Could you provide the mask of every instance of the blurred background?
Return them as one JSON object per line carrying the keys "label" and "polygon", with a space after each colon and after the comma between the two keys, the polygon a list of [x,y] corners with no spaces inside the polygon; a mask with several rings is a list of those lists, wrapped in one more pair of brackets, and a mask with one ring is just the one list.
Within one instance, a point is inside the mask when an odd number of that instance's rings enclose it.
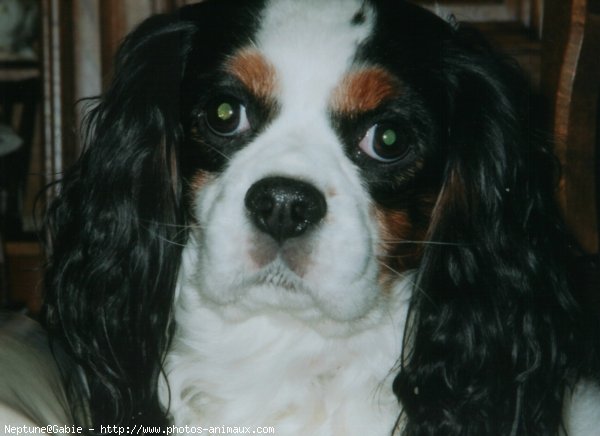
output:
{"label": "blurred background", "polygon": [[[170,12],[194,0],[0,0],[0,307],[35,314],[40,308],[44,261],[40,241],[41,210],[56,193],[57,186],[52,185],[78,156],[80,145],[77,129],[85,106],[80,100],[99,94],[110,79],[114,52],[122,38],[143,19],[153,14]],[[488,36],[495,45],[515,58],[531,75],[533,83],[547,99],[549,112],[557,142],[556,151],[563,165],[563,174],[558,196],[566,221],[583,249],[579,271],[595,303],[600,302],[600,285],[597,281],[598,257],[600,142],[600,0],[421,0],[416,2],[443,16],[454,16],[458,21],[472,23]]]}

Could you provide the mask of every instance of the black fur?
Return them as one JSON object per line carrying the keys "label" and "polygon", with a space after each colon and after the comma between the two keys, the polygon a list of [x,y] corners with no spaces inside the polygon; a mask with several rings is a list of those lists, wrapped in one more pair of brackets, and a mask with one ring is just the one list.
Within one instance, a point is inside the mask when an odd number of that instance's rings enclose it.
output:
{"label": "black fur", "polygon": [[[48,226],[52,253],[46,278],[45,322],[50,332],[58,338],[84,372],[90,394],[91,422],[98,424],[126,424],[143,414],[143,422],[166,423],[159,406],[156,392],[161,363],[170,338],[170,313],[179,264],[171,260],[179,258],[186,236],[178,226],[183,220],[178,164],[178,147],[182,134],[178,118],[179,81],[184,67],[180,53],[190,49],[191,26],[166,17],[156,17],[146,22],[124,42],[117,58],[116,74],[110,88],[94,110],[88,116],[87,146],[77,164],[64,178],[61,195],[48,212]],[[73,401],[74,405],[86,404],[79,398]],[[85,410],[75,410],[79,418]]]}
{"label": "black fur", "polygon": [[[373,49],[380,48],[380,62],[399,73],[420,94],[444,133],[431,154],[444,157],[441,185],[426,239],[444,244],[426,245],[419,269],[417,288],[412,301],[409,328],[405,341],[404,365],[393,386],[402,404],[408,421],[404,435],[558,435],[562,424],[563,398],[579,378],[598,378],[598,321],[572,288],[566,271],[576,251],[564,228],[554,198],[558,171],[548,138],[538,130],[543,123],[540,103],[519,69],[510,61],[493,51],[473,29],[451,26],[406,4],[388,2],[382,7],[399,9],[382,13],[381,31],[365,51],[373,56]],[[400,28],[404,36],[391,53],[384,41]],[[415,43],[407,49],[403,42],[412,38]]]}
{"label": "black fur", "polygon": [[[205,72],[213,70],[237,45],[246,42],[262,1],[221,0],[185,8],[170,16],[162,15],[149,18],[125,39],[116,56],[114,77],[108,89],[86,117],[84,149],[76,165],[67,172],[62,182],[62,191],[49,209],[46,223],[49,251],[43,320],[56,345],[64,349],[82,373],[74,372],[68,363],[67,386],[75,419],[84,426],[145,424],[166,425],[169,418],[158,402],[157,383],[172,334],[171,310],[182,248],[187,239],[186,182],[184,175],[190,163],[190,154],[182,151],[187,115],[182,108],[189,108],[189,96],[184,87],[197,83]],[[188,59],[203,59],[192,64]]]}
{"label": "black fur", "polygon": [[[405,2],[372,0],[379,11],[377,32],[358,54],[397,73],[407,87],[423,126],[414,127],[415,151],[426,163],[414,180],[440,192],[431,215],[427,239],[450,244],[426,245],[420,263],[417,288],[412,302],[402,370],[393,384],[407,420],[405,436],[559,435],[563,397],[578,379],[598,375],[598,325],[570,287],[565,268],[573,251],[554,204],[556,166],[547,140],[535,131],[530,86],[517,69],[482,42],[480,36],[451,25]],[[204,157],[189,143],[190,115],[197,89],[225,56],[252,36],[254,12],[263,2],[219,0],[184,9],[179,14],[150,18],[128,37],[118,53],[113,83],[88,116],[86,146],[77,165],[66,174],[60,195],[49,210],[47,224],[51,252],[46,280],[45,323],[53,338],[81,368],[87,385],[71,373],[70,396],[78,422],[127,426],[135,423],[166,425],[169,418],[157,399],[157,383],[172,333],[171,309],[182,247],[187,240],[186,182],[194,167],[203,165],[217,172],[224,162],[200,162]],[[387,207],[397,206],[408,185],[386,170],[367,169],[374,198]],[[89,394],[89,414],[82,405]]]}

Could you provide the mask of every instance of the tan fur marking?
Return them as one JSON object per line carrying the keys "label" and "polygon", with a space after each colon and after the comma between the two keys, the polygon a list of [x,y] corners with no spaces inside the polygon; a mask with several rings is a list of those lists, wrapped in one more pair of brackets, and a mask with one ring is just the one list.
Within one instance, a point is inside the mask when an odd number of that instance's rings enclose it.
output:
{"label": "tan fur marking", "polygon": [[[404,264],[403,259],[397,259],[399,248],[402,248],[402,241],[411,240],[413,231],[413,225],[407,212],[403,210],[394,210],[377,207],[376,212],[376,216],[379,223],[382,250],[385,256],[381,261],[398,272],[402,272],[408,268]],[[410,251],[413,251],[416,247],[411,244]]]}
{"label": "tan fur marking", "polygon": [[386,100],[394,97],[400,95],[400,84],[398,80],[384,69],[377,67],[370,67],[349,73],[335,90],[332,99],[332,106],[334,110],[343,113],[354,113],[366,112],[375,109],[379,106]]}
{"label": "tan fur marking", "polygon": [[427,239],[434,237],[434,232],[443,220],[445,211],[451,208],[455,210],[462,210],[465,215],[469,213],[466,189],[462,177],[456,167],[453,167],[441,188],[440,192],[435,202],[432,207],[431,216],[431,223],[426,236]]}
{"label": "tan fur marking", "polygon": [[273,98],[276,86],[276,75],[274,67],[257,51],[252,49],[245,49],[240,51],[229,59],[226,67],[227,71],[239,79],[249,91],[259,98],[268,100]]}
{"label": "tan fur marking", "polygon": [[395,282],[400,274],[408,270],[416,268],[420,261],[425,246],[423,242],[427,241],[427,231],[435,197],[427,194],[421,196],[417,206],[412,211],[388,209],[381,206],[376,206],[374,211],[379,227],[382,254],[379,261],[384,265],[380,270],[380,282],[385,288]]}
{"label": "tan fur marking", "polygon": [[214,177],[210,172],[202,170],[198,170],[192,177],[190,181],[190,185],[191,189],[192,197],[195,197],[195,193],[201,191],[206,184],[211,181]]}

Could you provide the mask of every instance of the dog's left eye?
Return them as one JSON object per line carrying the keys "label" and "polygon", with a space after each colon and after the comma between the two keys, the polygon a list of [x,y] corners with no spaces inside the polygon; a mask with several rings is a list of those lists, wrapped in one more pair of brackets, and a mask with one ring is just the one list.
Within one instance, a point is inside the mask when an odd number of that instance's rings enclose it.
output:
{"label": "dog's left eye", "polygon": [[369,156],[378,161],[386,163],[396,162],[406,156],[409,148],[400,136],[399,131],[392,124],[386,123],[381,123],[372,126],[361,140],[358,146]]}
{"label": "dog's left eye", "polygon": [[205,109],[205,118],[208,128],[217,135],[222,136],[231,136],[242,133],[250,128],[250,124],[247,117],[246,108],[243,104],[234,98],[230,97],[220,97],[210,100]]}

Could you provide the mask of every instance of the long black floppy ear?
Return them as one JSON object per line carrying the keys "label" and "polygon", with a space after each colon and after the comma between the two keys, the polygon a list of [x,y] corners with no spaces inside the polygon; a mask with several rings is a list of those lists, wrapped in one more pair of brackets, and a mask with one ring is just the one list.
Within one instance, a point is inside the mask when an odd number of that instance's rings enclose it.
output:
{"label": "long black floppy ear", "polygon": [[175,289],[182,247],[186,240],[185,223],[178,173],[178,148],[181,138],[179,95],[182,77],[195,28],[193,24],[179,21],[175,16],[156,16],[146,21],[125,40],[118,53],[112,84],[88,115],[84,150],[77,164],[65,174],[59,196],[48,211],[47,226],[50,251],[43,318],[49,331],[84,374],[85,382],[72,378],[74,411],[80,420],[83,413],[91,424],[127,425],[133,422],[165,424],[165,415],[157,398],[157,384],[165,351],[170,339],[171,307]]}
{"label": "long black floppy ear", "polygon": [[571,250],[554,202],[556,166],[547,140],[536,131],[534,100],[527,82],[516,68],[479,42],[480,35],[471,36],[467,30],[457,29],[442,52],[442,74],[449,97],[447,150],[443,184],[432,215],[428,239],[444,244],[427,245],[421,263],[409,320],[403,367],[394,384],[395,391],[403,405],[406,419],[405,435],[558,435],[561,424],[563,394],[577,378],[591,374],[598,363],[593,350],[598,349],[596,339],[590,336],[591,319],[570,289],[565,268]]}

